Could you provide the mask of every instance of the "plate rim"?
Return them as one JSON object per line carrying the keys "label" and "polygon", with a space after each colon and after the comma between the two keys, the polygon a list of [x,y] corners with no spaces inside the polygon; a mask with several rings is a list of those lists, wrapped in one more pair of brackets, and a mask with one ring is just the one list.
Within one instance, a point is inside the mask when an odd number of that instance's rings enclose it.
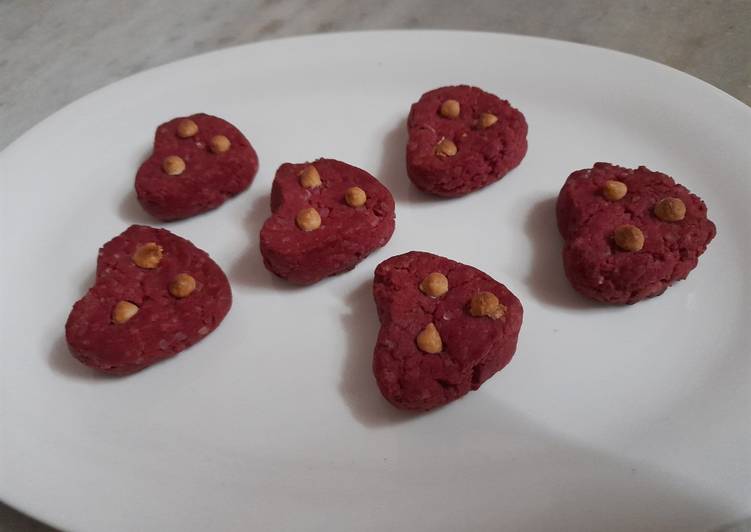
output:
{"label": "plate rim", "polygon": [[[224,54],[250,48],[272,47],[282,43],[291,43],[309,41],[344,40],[357,39],[363,36],[374,37],[397,37],[408,35],[418,38],[434,39],[442,34],[454,38],[464,35],[481,36],[491,39],[510,39],[522,42],[542,42],[549,46],[566,48],[573,51],[586,50],[618,57],[670,72],[687,83],[692,83],[711,93],[714,98],[721,98],[743,115],[751,129],[751,107],[732,95],[704,80],[693,75],[666,64],[631,53],[600,46],[547,37],[503,32],[438,29],[374,29],[370,30],[321,33],[311,33],[250,42],[222,48],[188,56],[151,67],[101,86],[71,101],[47,116],[23,132],[0,151],[0,163],[5,163],[7,157],[25,143],[28,138],[47,125],[52,119],[76,106],[87,104],[89,100],[127,82],[137,81],[160,69],[177,66],[184,67],[186,63],[202,58]],[[12,508],[48,526],[60,528],[53,517],[45,515],[42,507],[33,501],[27,501],[14,497],[10,484],[0,481],[0,501]],[[0,188],[4,191],[8,190],[10,181],[7,177],[0,180]],[[0,230],[0,234],[6,233],[8,229]],[[0,449],[7,448],[4,444]]]}

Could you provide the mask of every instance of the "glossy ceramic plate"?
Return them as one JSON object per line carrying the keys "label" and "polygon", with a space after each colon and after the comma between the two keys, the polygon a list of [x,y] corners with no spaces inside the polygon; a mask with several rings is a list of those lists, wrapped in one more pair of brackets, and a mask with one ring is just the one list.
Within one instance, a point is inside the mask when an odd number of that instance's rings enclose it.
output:
{"label": "glossy ceramic plate", "polygon": [[[751,515],[751,394],[749,349],[751,186],[751,109],[720,91],[679,71],[628,55],[574,44],[518,36],[454,32],[376,32],[305,37],[244,46],[192,58],[138,74],[85,97],[42,122],[0,154],[2,242],[2,356],[0,416],[0,498],[58,527],[82,530],[446,530],[708,530]],[[204,111],[232,121],[250,138],[260,155],[261,169],[250,189],[214,212],[166,226],[209,252],[231,277],[235,304],[221,327],[201,343],[174,358],[127,378],[103,378],[77,363],[67,352],[62,329],[70,308],[92,282],[98,247],[133,223],[160,224],[142,212],[133,195],[134,171],[150,151],[154,126],[170,117]],[[370,292],[373,268],[387,257],[414,249],[430,251],[476,266],[507,285],[525,304],[525,316],[516,356],[505,370],[463,399],[426,415],[397,412],[380,397],[371,372],[371,356],[379,324]],[[670,174],[705,199],[719,232],[694,273],[659,297],[627,308],[595,305],[574,293],[563,276],[553,200],[568,173],[598,161],[647,166]],[[272,174],[281,162],[310,160],[322,156],[337,158],[371,171],[391,188],[397,202],[397,230],[389,243],[350,272],[306,288],[292,288],[263,269],[257,235],[267,214]],[[405,120],[410,104],[429,88],[456,83],[475,84],[512,101],[529,121],[529,152],[519,168],[486,189],[455,200],[436,200],[417,191],[404,174]]]}

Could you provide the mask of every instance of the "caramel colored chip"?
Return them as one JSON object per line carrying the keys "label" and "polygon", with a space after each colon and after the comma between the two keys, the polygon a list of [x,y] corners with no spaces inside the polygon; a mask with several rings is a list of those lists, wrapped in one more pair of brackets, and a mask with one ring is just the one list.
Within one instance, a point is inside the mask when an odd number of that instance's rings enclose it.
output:
{"label": "caramel colored chip", "polygon": [[229,150],[231,145],[230,140],[226,136],[222,135],[216,135],[211,138],[209,142],[210,150],[214,153],[221,153],[225,152]]}
{"label": "caramel colored chip", "polygon": [[623,198],[627,193],[627,188],[626,184],[620,181],[614,180],[607,180],[604,184],[602,188],[602,194],[607,200],[612,201],[617,201]]}
{"label": "caramel colored chip", "polygon": [[452,141],[448,139],[444,138],[435,146],[435,154],[440,157],[450,156],[455,156],[458,150],[456,144]]}
{"label": "caramel colored chip", "polygon": [[153,242],[149,242],[138,247],[132,256],[132,260],[138,267],[146,269],[155,269],[159,264],[163,256],[163,247]]}
{"label": "caramel colored chip", "polygon": [[316,209],[309,207],[300,210],[296,217],[296,223],[299,228],[306,232],[309,232],[318,229],[321,225],[321,219],[320,215]]}
{"label": "caramel colored chip", "polygon": [[493,114],[484,112],[480,114],[479,118],[477,123],[479,128],[484,129],[488,128],[495,124],[498,120],[497,116]]}
{"label": "caramel colored chip", "polygon": [[188,274],[184,273],[181,273],[176,275],[170,283],[168,288],[171,295],[179,299],[189,296],[196,288],[196,282],[195,278]]}
{"label": "caramel colored chip", "polygon": [[133,317],[139,310],[138,306],[128,301],[120,300],[114,307],[112,314],[112,322],[116,324],[123,324]]}
{"label": "caramel colored chip", "polygon": [[322,181],[320,175],[315,166],[309,164],[300,174],[300,183],[304,188],[309,189],[316,188],[322,185]]}
{"label": "caramel colored chip", "polygon": [[660,200],[655,206],[654,211],[656,216],[663,221],[672,222],[683,220],[685,217],[686,211],[686,207],[683,201],[678,198],[667,197]]}
{"label": "caramel colored chip", "polygon": [[193,136],[198,133],[198,126],[193,120],[189,119],[183,119],[178,122],[177,129],[177,135],[181,138],[188,138]]}
{"label": "caramel colored chip", "polygon": [[186,165],[183,159],[178,156],[173,155],[165,157],[162,163],[162,168],[165,173],[171,176],[181,175],[186,169]]}
{"label": "caramel colored chip", "polygon": [[439,272],[432,272],[425,277],[419,285],[419,289],[425,294],[431,297],[439,297],[445,294],[448,290],[449,286],[447,277],[443,274]]}
{"label": "caramel colored chip", "polygon": [[441,338],[437,329],[433,323],[429,323],[418,335],[416,339],[416,343],[419,349],[423,352],[433,354],[442,352],[443,347]]}
{"label": "caramel colored chip", "polygon": [[641,250],[644,246],[645,238],[641,230],[636,226],[629,224],[625,224],[616,228],[614,232],[614,239],[617,246],[623,250],[633,252]]}
{"label": "caramel colored chip", "polygon": [[359,187],[355,186],[347,189],[345,193],[345,200],[348,205],[352,207],[359,207],[365,204],[367,199],[367,196],[364,190]]}
{"label": "caramel colored chip", "polygon": [[453,119],[459,117],[460,113],[460,103],[456,100],[452,99],[448,99],[443,102],[440,108],[440,113],[442,117]]}
{"label": "caramel colored chip", "polygon": [[477,317],[488,317],[492,319],[499,319],[504,315],[507,309],[504,305],[502,305],[496,295],[490,292],[485,291],[477,293],[473,296],[470,302],[470,315]]}

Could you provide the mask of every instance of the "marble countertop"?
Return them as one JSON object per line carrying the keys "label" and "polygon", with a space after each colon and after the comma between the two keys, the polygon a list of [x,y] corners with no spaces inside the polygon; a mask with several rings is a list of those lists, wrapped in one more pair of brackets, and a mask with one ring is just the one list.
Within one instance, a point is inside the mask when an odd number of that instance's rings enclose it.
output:
{"label": "marble countertop", "polygon": [[102,86],[145,69],[185,57],[223,47],[286,36],[322,32],[394,28],[446,28],[530,34],[596,45],[628,52],[664,63],[703,79],[751,105],[751,24],[751,2],[747,0],[542,0],[393,0],[376,2],[340,0],[225,0],[221,3],[192,0],[103,0],[95,3],[82,0],[6,0],[0,4],[0,150],[40,120],[74,100]]}
{"label": "marble countertop", "polygon": [[[440,0],[226,0],[219,2],[193,0],[103,0],[96,2],[81,0],[3,0],[0,7],[0,150],[57,109],[100,87],[137,72],[178,59],[224,47],[287,36],[323,32],[403,28],[443,28],[529,34],[596,45],[636,54],[671,66],[705,80],[746,103],[751,104],[751,3],[747,0],[483,0],[444,1]],[[0,532],[53,530],[0,504]]]}

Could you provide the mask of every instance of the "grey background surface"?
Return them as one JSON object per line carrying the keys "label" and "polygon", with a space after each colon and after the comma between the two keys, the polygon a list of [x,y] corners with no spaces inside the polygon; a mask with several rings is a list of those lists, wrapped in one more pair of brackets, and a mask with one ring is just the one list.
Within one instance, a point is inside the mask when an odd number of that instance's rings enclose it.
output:
{"label": "grey background surface", "polygon": [[[380,0],[224,0],[220,2],[189,0],[0,0],[0,150],[48,115],[85,94],[131,74],[181,58],[229,46],[287,36],[324,32],[377,29],[412,28],[462,29],[535,35],[601,46],[639,55],[677,68],[713,84],[747,104],[751,104],[751,0]],[[0,503],[0,532],[53,530]],[[749,522],[732,525],[722,530],[751,530]]]}

